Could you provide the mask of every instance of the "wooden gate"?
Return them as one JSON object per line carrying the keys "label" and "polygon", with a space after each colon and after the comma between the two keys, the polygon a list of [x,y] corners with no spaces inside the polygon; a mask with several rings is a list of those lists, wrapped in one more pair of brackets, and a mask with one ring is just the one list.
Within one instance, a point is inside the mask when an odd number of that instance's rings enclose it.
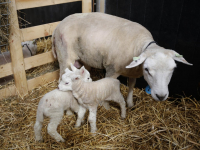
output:
{"label": "wooden gate", "polygon": [[[17,10],[38,7],[67,3],[78,1],[81,1],[81,0],[11,0],[10,7],[10,22],[11,26],[9,43],[10,47],[11,58],[12,62],[0,66],[0,78],[10,75],[14,74],[15,85],[10,86],[1,90],[0,91],[0,98],[3,98],[14,95],[19,95],[22,97],[28,93],[28,91],[33,89],[41,84],[41,81],[49,82],[59,78],[59,71],[50,72],[35,78],[28,80],[26,79],[26,75],[25,70],[27,70],[39,66],[55,61],[51,51],[24,59],[23,56],[21,42],[26,41],[32,40],[38,38],[52,35],[54,30],[59,23],[59,22],[50,23],[32,27],[21,29],[19,29],[19,25],[18,21]],[[82,0],[82,8],[82,13],[86,13],[91,12],[92,7],[91,0]]]}

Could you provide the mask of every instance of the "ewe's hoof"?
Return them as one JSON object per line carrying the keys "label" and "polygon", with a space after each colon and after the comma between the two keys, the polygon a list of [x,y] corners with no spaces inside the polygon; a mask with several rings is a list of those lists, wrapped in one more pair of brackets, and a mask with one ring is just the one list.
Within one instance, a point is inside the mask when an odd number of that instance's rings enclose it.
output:
{"label": "ewe's hoof", "polygon": [[43,142],[43,138],[41,137],[36,137],[35,141],[36,140],[38,142]]}

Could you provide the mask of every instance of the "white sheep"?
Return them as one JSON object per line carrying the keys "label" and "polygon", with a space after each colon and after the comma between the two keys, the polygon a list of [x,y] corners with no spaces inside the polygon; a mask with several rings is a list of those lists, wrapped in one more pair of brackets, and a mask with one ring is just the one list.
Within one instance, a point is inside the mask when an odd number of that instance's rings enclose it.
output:
{"label": "white sheep", "polygon": [[[64,142],[64,140],[61,136],[57,131],[57,127],[62,119],[65,110],[70,109],[77,113],[78,117],[76,122],[75,127],[79,127],[80,126],[84,116],[86,109],[78,104],[77,100],[75,99],[70,90],[72,90],[71,85],[71,80],[69,77],[65,76],[63,81],[62,79],[60,83],[59,82],[58,88],[44,95],[42,99],[40,101],[38,106],[36,118],[36,122],[34,126],[35,135],[36,141],[42,141],[42,136],[41,132],[42,124],[44,116],[46,116],[50,118],[50,122],[47,129],[50,136],[56,140],[57,142],[61,141]],[[86,73],[85,75],[80,78],[85,82],[91,81],[90,74],[85,69]],[[77,70],[75,74],[79,74],[79,70]],[[61,91],[60,89],[64,90],[66,92]]]}
{"label": "white sheep", "polygon": [[[102,102],[103,101],[113,101],[119,103],[121,110],[121,117],[125,119],[126,113],[125,102],[123,97],[120,91],[120,83],[117,79],[111,78],[105,78],[97,81],[91,82],[84,82],[81,78],[80,80],[80,75],[74,74],[72,76],[71,74],[72,84],[72,92],[74,96],[78,101],[79,104],[88,109],[89,109],[89,115],[88,120],[91,126],[91,131],[92,133],[96,132],[97,128],[96,127],[96,116],[98,104]],[[79,70],[81,71],[81,75],[84,76],[85,72],[86,71],[82,68]],[[65,78],[65,74],[68,74],[67,71],[62,77],[62,80],[64,80],[63,78]],[[70,74],[72,72],[68,70]]]}
{"label": "white sheep", "polygon": [[111,77],[116,78],[121,75],[129,78],[129,90],[127,98],[127,103],[128,107],[133,107],[133,88],[136,82],[136,79],[144,75],[145,80],[147,81],[151,88],[151,94],[154,99],[158,101],[163,101],[167,99],[169,93],[168,89],[168,85],[172,76],[175,65],[176,67],[175,60],[191,66],[187,61],[176,52],[172,50],[166,49],[156,44],[150,32],[143,26],[135,22],[115,16],[103,13],[94,12],[90,13],[74,14],[67,17],[61,21],[54,31],[52,37],[52,44],[53,42],[52,50],[54,57],[58,58],[60,69],[60,79],[64,71],[64,69],[72,63],[79,61],[85,65],[86,64],[91,67],[102,69],[106,69],[106,77]]}

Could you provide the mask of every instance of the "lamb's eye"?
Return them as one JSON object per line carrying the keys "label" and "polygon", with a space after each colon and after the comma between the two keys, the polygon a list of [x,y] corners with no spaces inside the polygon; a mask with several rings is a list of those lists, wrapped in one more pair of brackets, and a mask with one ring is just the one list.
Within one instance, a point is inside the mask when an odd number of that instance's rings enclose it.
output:
{"label": "lamb's eye", "polygon": [[88,79],[89,81],[89,78]]}
{"label": "lamb's eye", "polygon": [[69,84],[67,83],[69,82],[65,83],[65,84]]}
{"label": "lamb's eye", "polygon": [[145,71],[149,72],[148,68],[145,68]]}

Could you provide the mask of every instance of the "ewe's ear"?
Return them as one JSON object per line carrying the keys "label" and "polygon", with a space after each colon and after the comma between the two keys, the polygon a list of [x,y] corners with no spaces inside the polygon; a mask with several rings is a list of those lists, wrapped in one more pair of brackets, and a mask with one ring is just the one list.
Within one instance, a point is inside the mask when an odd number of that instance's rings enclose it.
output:
{"label": "ewe's ear", "polygon": [[192,64],[187,62],[183,57],[183,56],[172,50],[171,52],[172,56],[173,59],[177,61],[181,62],[188,65],[194,65]]}
{"label": "ewe's ear", "polygon": [[138,57],[133,57],[133,61],[127,66],[125,67],[128,68],[132,68],[137,66],[144,62],[146,58],[146,54],[144,53],[143,53]]}
{"label": "ewe's ear", "polygon": [[72,71],[76,71],[77,69],[72,63],[70,64]]}
{"label": "ewe's ear", "polygon": [[33,40],[33,44],[36,45],[36,40]]}

